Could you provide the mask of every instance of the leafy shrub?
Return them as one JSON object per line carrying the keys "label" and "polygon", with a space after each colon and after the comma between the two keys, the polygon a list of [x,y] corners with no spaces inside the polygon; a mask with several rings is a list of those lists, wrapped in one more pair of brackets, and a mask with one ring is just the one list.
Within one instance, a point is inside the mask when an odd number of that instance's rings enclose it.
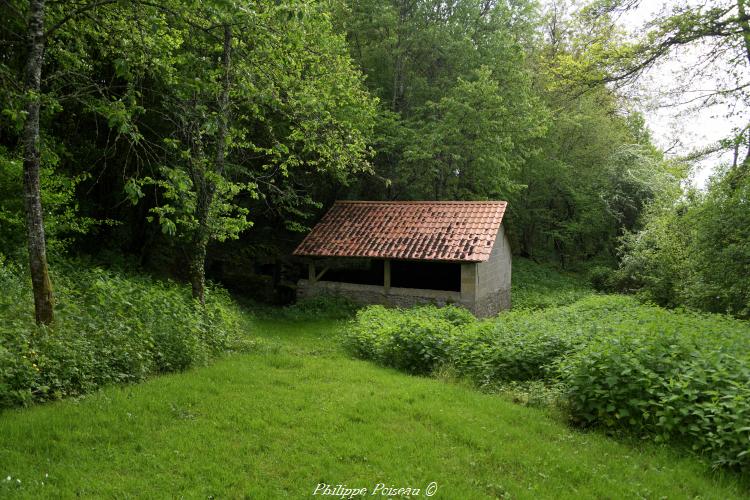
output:
{"label": "leafy shrub", "polygon": [[555,374],[557,359],[580,348],[593,336],[600,334],[604,329],[598,321],[614,310],[638,306],[634,299],[623,297],[606,297],[592,296],[569,307],[512,311],[491,320],[478,321],[466,310],[456,307],[419,307],[408,310],[390,309],[380,306],[370,306],[360,311],[343,337],[347,350],[359,358],[370,359],[414,373],[428,373],[439,364],[451,364],[462,375],[482,385],[490,385],[503,382],[549,379]]}
{"label": "leafy shrub", "polygon": [[33,305],[29,279],[21,268],[0,259],[0,319],[0,408],[84,394],[106,384],[139,381],[152,374],[174,371],[205,363],[210,357],[228,350],[245,350],[251,345],[241,337],[241,316],[224,291],[216,288],[210,290],[205,309],[193,301],[187,287],[171,283],[160,283],[147,277],[129,276],[77,263],[61,263],[53,268],[57,306],[56,322],[50,327],[37,327],[33,321]]}
{"label": "leafy shrub", "polygon": [[441,308],[430,306],[417,307],[408,311],[397,309],[388,309],[382,306],[371,306],[359,311],[346,332],[344,343],[349,352],[358,357],[377,361],[387,366],[391,366],[415,374],[429,374],[441,363],[447,361],[447,349],[452,337],[459,332],[459,327],[467,325],[475,319],[468,311],[452,306]]}
{"label": "leafy shrub", "polygon": [[627,233],[622,237],[620,272],[631,288],[645,299],[667,307],[685,306],[709,312],[728,313],[741,318],[750,318],[750,210],[747,203],[750,198],[750,175],[738,168],[719,173],[713,178],[706,191],[670,192],[649,207],[644,216],[644,228],[636,233]]}
{"label": "leafy shrub", "polygon": [[750,460],[750,329],[744,324],[721,317],[667,311],[655,307],[641,306],[619,317],[613,312],[613,330],[610,334],[593,337],[586,346],[560,361],[560,378],[564,385],[572,418],[583,423],[631,430],[643,435],[652,435],[659,441],[680,440],[690,443],[694,450],[705,454],[717,465],[749,465]]}
{"label": "leafy shrub", "polygon": [[481,385],[494,385],[512,381],[549,380],[556,376],[556,362],[562,357],[586,345],[592,337],[607,333],[605,318],[613,311],[637,307],[637,303],[632,299],[619,296],[591,296],[570,306],[535,310],[522,310],[506,313],[493,320],[477,322],[467,328],[465,334],[455,338],[450,351],[450,362],[458,367],[460,371]]}
{"label": "leafy shrub", "polygon": [[468,329],[468,334],[455,339],[450,348],[450,362],[459,367],[460,371],[481,385],[494,385],[501,382],[514,381],[540,380],[548,378],[549,366],[560,356],[572,349],[573,345],[568,337],[556,334],[551,324],[546,327],[542,326],[545,321],[537,322],[524,322],[522,314],[494,324],[490,322],[479,323]]}

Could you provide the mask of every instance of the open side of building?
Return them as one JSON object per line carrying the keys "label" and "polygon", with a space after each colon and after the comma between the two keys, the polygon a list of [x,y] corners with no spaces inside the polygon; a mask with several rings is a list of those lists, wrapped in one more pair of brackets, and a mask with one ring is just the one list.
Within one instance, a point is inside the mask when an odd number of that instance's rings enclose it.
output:
{"label": "open side of building", "polygon": [[341,295],[358,302],[404,307],[420,304],[455,305],[463,306],[479,317],[491,316],[510,307],[511,271],[511,249],[502,223],[506,202],[336,202],[293,253],[306,258],[309,266],[308,279],[298,281],[297,298],[325,295]]}

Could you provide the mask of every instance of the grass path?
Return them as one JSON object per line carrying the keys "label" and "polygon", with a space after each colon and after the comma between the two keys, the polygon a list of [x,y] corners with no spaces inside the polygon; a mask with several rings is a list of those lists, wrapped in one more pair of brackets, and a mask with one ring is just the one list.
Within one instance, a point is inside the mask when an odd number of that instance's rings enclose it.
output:
{"label": "grass path", "polygon": [[107,497],[265,498],[309,497],[319,482],[370,488],[381,482],[398,487],[423,488],[434,480],[438,485],[436,498],[662,498],[738,498],[749,493],[734,475],[711,474],[703,464],[668,449],[643,444],[637,447],[594,434],[575,431],[536,410],[520,407],[496,397],[440,381],[411,377],[363,362],[347,359],[330,340],[336,326],[333,322],[296,323],[264,321],[257,324],[258,332],[275,346],[250,355],[232,356],[203,369],[157,378],[139,385],[107,389],[83,399],[0,413],[0,496]]}

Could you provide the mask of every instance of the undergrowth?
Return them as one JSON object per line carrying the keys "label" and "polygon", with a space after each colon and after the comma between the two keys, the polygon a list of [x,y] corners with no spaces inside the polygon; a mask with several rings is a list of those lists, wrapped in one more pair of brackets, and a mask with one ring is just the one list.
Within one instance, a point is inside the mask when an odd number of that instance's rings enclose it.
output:
{"label": "undergrowth", "polygon": [[550,265],[542,265],[527,259],[515,258],[512,265],[512,299],[513,309],[541,309],[570,304],[594,293],[593,289],[577,275],[570,273],[563,273]]}
{"label": "undergrowth", "polygon": [[223,289],[210,287],[204,308],[191,298],[189,288],[172,282],[161,282],[145,276],[131,275],[72,262],[58,263],[52,270],[55,285],[56,321],[48,327],[35,325],[30,279],[22,267],[0,259],[0,382],[0,407],[23,405],[84,394],[107,384],[137,382],[153,374],[171,372],[206,363],[211,357],[224,352],[249,349],[253,345],[242,333],[245,320]]}

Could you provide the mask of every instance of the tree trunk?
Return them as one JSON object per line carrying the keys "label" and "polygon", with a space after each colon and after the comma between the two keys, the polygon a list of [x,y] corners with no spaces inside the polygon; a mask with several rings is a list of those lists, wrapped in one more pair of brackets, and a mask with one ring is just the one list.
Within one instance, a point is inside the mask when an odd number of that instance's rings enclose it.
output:
{"label": "tree trunk", "polygon": [[[189,270],[193,297],[198,300],[201,304],[205,304],[205,264],[208,245],[210,238],[209,216],[216,186],[206,176],[206,164],[198,138],[197,149],[193,153],[196,161],[192,169],[192,175],[197,197],[196,216],[198,223],[198,227],[192,241]],[[222,175],[224,169],[226,153],[225,143],[228,131],[228,111],[230,80],[232,30],[230,25],[224,24],[224,33],[222,67],[224,71],[222,82],[222,90],[219,99],[219,120],[216,138],[216,154],[214,162],[214,171]],[[200,134],[200,130],[196,130],[194,134]]]}
{"label": "tree trunk", "polygon": [[206,253],[208,238],[204,236],[203,232],[199,229],[197,234],[192,243],[192,251],[190,256],[189,271],[193,298],[199,301],[201,305],[205,305],[205,267]]}
{"label": "tree trunk", "polygon": [[40,136],[39,127],[41,76],[45,44],[44,35],[44,0],[30,0],[30,16],[28,25],[29,47],[29,54],[25,70],[25,86],[28,102],[26,106],[27,115],[23,133],[24,153],[24,200],[28,241],[28,249],[35,307],[35,316],[37,324],[49,324],[54,320],[52,288],[48,270],[40,186]]}
{"label": "tree trunk", "polygon": [[[739,15],[739,23],[741,28],[745,50],[745,56],[750,64],[750,21],[749,23],[746,7],[746,0],[737,0],[738,11]],[[741,165],[742,172],[745,173],[750,167],[750,144],[746,144],[747,148],[745,158]]]}
{"label": "tree trunk", "polygon": [[190,138],[191,147],[190,166],[191,177],[196,194],[196,203],[195,214],[198,224],[192,236],[188,253],[189,257],[189,276],[192,288],[192,297],[205,305],[205,266],[206,250],[210,235],[209,220],[212,190],[209,186],[210,182],[206,178],[206,159],[203,151],[200,127],[193,123]]}

